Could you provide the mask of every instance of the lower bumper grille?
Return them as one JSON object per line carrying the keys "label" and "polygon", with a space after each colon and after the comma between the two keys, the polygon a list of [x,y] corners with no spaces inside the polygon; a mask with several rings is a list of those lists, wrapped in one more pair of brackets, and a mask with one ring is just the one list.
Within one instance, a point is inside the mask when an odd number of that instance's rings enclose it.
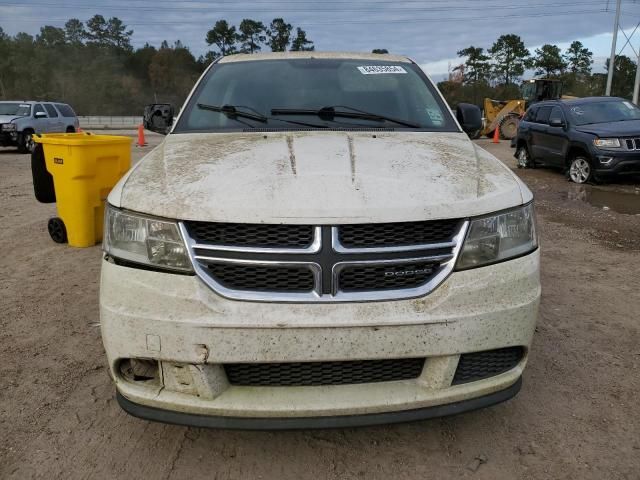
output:
{"label": "lower bumper grille", "polygon": [[319,362],[227,364],[223,366],[229,381],[232,385],[243,386],[308,386],[341,385],[371,383],[413,379],[421,374],[425,361],[424,357],[407,359]]}
{"label": "lower bumper grille", "polygon": [[455,375],[452,384],[455,385],[481,380],[506,372],[517,366],[524,354],[524,349],[518,346],[480,352],[469,353],[461,355]]}

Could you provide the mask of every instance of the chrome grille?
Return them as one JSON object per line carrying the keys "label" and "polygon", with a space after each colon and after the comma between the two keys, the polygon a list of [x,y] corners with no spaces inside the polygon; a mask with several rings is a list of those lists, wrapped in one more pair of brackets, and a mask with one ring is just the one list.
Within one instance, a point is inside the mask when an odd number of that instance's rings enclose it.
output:
{"label": "chrome grille", "polygon": [[197,275],[211,288],[224,297],[241,300],[280,302],[327,302],[388,300],[424,296],[438,286],[452,271],[468,226],[468,221],[458,220],[377,224],[324,226],[289,225],[221,224],[205,222],[181,222],[180,227]]}
{"label": "chrome grille", "polygon": [[624,139],[625,145],[626,143],[627,150],[640,150],[640,138],[627,138],[629,139]]}

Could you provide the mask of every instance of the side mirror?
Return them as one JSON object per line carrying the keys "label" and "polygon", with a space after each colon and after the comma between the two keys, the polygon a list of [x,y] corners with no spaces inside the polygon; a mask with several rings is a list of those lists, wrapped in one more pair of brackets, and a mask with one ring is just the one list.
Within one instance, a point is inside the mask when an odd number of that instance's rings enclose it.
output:
{"label": "side mirror", "polygon": [[475,105],[467,103],[461,103],[457,105],[456,113],[456,117],[464,132],[470,135],[475,133],[482,128],[482,119],[481,110]]}
{"label": "side mirror", "polygon": [[46,118],[46,113],[44,112],[39,111],[34,114],[34,118],[38,119],[42,118]]}
{"label": "side mirror", "polygon": [[562,119],[558,118],[554,118],[549,121],[549,125],[552,127],[563,127],[564,125],[564,123]]}
{"label": "side mirror", "polygon": [[143,124],[146,129],[158,133],[166,135],[170,130],[173,123],[174,109],[172,105],[168,104],[151,104],[144,107]]}

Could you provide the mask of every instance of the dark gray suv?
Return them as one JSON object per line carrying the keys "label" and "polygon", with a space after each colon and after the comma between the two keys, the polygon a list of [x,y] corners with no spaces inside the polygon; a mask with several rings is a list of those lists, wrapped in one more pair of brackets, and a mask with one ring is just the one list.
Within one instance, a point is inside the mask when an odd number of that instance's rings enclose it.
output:
{"label": "dark gray suv", "polygon": [[516,141],[516,156],[519,167],[534,167],[538,164],[560,167],[566,171],[570,180],[577,183],[584,183],[596,180],[605,180],[617,175],[640,174],[640,108],[625,99],[614,97],[590,97],[568,100],[556,100],[537,103],[529,108],[519,126]]}
{"label": "dark gray suv", "polygon": [[33,134],[40,133],[55,133],[76,132],[79,127],[79,121],[73,109],[68,104],[53,102],[23,101],[0,101],[0,146],[17,146],[22,153],[29,153],[34,149]]}

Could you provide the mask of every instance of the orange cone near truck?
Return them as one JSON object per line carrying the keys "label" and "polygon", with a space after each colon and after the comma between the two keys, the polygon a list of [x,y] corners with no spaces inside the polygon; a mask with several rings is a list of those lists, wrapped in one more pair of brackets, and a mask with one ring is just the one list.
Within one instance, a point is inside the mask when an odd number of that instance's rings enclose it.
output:
{"label": "orange cone near truck", "polygon": [[[53,183],[53,199],[57,204],[58,217],[50,219],[48,229],[53,240],[59,243],[68,242],[71,247],[90,247],[102,240],[103,230],[104,203],[109,192],[121,177],[129,170],[131,162],[131,137],[119,136],[70,133],[68,134],[47,134],[34,136],[34,140],[43,146],[46,171],[51,175]],[[32,165],[36,195],[39,200],[36,182],[36,165],[32,158]]]}

